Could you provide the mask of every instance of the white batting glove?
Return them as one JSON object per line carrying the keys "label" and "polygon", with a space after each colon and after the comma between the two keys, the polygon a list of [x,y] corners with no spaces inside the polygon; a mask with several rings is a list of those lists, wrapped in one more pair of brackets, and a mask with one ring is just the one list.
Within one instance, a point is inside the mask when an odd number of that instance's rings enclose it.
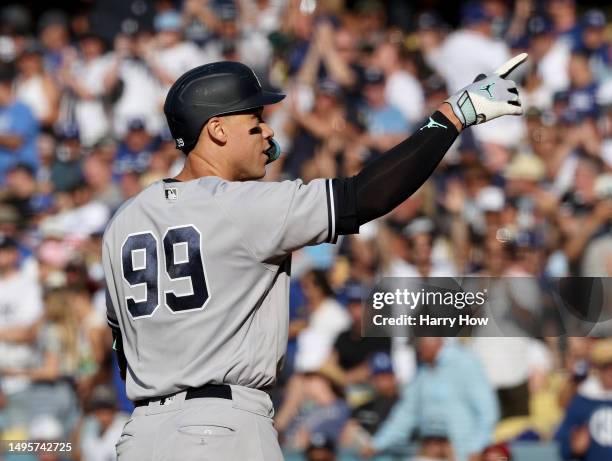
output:
{"label": "white batting glove", "polygon": [[528,53],[522,53],[509,60],[489,76],[479,75],[473,83],[463,88],[444,101],[450,104],[454,113],[460,120],[464,128],[471,125],[483,123],[504,115],[522,115],[522,109],[517,87],[515,82],[511,80],[506,80],[506,77],[527,60]]}

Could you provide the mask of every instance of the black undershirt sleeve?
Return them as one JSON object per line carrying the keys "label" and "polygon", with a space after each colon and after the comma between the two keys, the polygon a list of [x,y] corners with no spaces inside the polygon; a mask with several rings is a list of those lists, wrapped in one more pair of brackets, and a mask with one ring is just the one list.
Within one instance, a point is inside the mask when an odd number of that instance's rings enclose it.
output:
{"label": "black undershirt sleeve", "polygon": [[432,115],[427,123],[405,140],[365,166],[359,174],[351,178],[342,179],[338,178],[332,180],[335,215],[336,235],[358,233],[360,225],[387,214],[421,187],[434,171],[458,135],[457,129],[443,114],[437,111]]}

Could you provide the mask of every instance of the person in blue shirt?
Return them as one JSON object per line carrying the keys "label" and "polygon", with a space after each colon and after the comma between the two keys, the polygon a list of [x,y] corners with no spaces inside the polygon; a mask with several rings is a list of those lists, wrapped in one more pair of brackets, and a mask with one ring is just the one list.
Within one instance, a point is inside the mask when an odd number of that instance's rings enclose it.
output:
{"label": "person in blue shirt", "polygon": [[585,53],[578,53],[574,52],[571,56],[568,67],[570,80],[570,86],[568,90],[568,109],[575,112],[578,117],[589,117],[595,119],[599,116],[599,108],[597,102],[597,95],[599,87],[598,83],[593,77],[592,72],[589,66],[588,57]]}
{"label": "person in blue shirt", "polygon": [[117,180],[125,173],[132,172],[143,173],[149,168],[150,162],[153,155],[159,144],[159,140],[151,135],[147,130],[144,120],[138,119],[133,119],[128,124],[128,132],[123,141],[119,144],[114,162],[114,169],[115,179]]}
{"label": "person in blue shirt", "polygon": [[38,164],[36,142],[39,128],[38,123],[28,107],[23,103],[15,101],[13,97],[12,84],[16,74],[14,66],[8,63],[1,63],[0,68],[0,184],[4,182],[5,173],[16,164],[26,164],[36,171]]}
{"label": "person in blue shirt", "polygon": [[418,338],[417,348],[420,364],[415,378],[405,387],[400,401],[396,404],[388,418],[374,436],[370,445],[363,448],[363,455],[370,456],[401,444],[406,444],[412,436],[435,421],[444,422],[448,439],[451,445],[456,461],[471,461],[478,458],[479,454],[492,440],[494,428],[499,416],[499,408],[496,396],[478,359],[466,349],[443,338]]}
{"label": "person in blue shirt", "polygon": [[364,103],[362,110],[367,129],[367,133],[362,142],[374,152],[383,152],[402,141],[406,136],[409,131],[410,127],[408,123],[400,111],[386,100],[385,91],[385,77],[383,71],[373,68],[365,70],[363,91],[364,99]]}
{"label": "person in blue shirt", "polygon": [[607,24],[605,14],[600,10],[592,9],[585,12],[580,23],[580,32],[573,46],[573,52],[579,52],[585,54],[588,58],[591,70],[595,79],[600,82],[612,76],[612,70],[610,70],[611,59],[610,50],[610,46],[606,39],[605,30]]}
{"label": "person in blue shirt", "polygon": [[570,402],[563,420],[555,436],[560,445],[562,459],[567,460],[579,459],[585,461],[599,461],[612,459],[612,339],[600,339],[593,347],[591,354],[591,362],[596,368],[580,386],[577,393]]}

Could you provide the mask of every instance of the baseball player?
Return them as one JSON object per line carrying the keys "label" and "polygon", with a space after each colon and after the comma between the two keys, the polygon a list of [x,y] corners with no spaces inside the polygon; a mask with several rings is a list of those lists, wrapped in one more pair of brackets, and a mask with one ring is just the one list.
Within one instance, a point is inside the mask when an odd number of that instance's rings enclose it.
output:
{"label": "baseball player", "polygon": [[288,291],[292,251],[303,246],[336,241],[338,235],[357,233],[360,225],[387,213],[411,195],[425,182],[463,128],[508,114],[522,114],[516,84],[505,77],[528,57],[524,53],[450,97],[414,134],[350,178],[319,179],[311,181],[257,182],[265,173],[265,165],[278,157],[280,152],[271,129],[262,118],[262,107],[282,100],[285,95],[264,91],[252,70],[237,62],[217,62],[192,69],[173,83],[163,109],[176,144],[186,155],[185,166],[177,177],[155,182],[123,205],[106,228],[103,244],[103,260],[107,285],[108,316],[128,394],[136,407],[116,446],[119,461],[169,460],[274,461],[283,459],[273,424],[273,408],[266,390],[273,386],[284,356],[288,331]]}

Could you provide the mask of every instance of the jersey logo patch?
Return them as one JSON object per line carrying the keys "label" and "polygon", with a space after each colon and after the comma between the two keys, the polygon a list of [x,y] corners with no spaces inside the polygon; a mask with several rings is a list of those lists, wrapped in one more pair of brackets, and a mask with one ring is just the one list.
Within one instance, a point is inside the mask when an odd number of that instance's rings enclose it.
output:
{"label": "jersey logo patch", "polygon": [[165,198],[170,201],[176,201],[178,198],[178,190],[175,188],[166,188],[165,191]]}

